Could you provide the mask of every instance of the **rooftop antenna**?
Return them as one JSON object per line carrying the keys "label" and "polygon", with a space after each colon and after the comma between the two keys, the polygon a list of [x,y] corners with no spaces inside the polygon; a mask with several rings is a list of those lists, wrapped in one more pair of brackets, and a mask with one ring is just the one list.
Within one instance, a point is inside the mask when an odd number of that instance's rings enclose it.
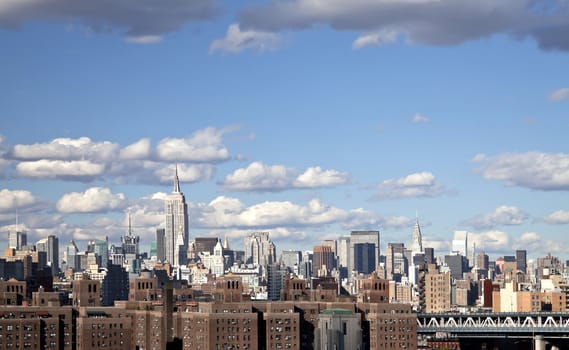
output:
{"label": "rooftop antenna", "polygon": [[128,232],[129,232],[129,236],[132,236],[132,232],[131,217],[131,213],[129,209],[128,214],[129,227]]}

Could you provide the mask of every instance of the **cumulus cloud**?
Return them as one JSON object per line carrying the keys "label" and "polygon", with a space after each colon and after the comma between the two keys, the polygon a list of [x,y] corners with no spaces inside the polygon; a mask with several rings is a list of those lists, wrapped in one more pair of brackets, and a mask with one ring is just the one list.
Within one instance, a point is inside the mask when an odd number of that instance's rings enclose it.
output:
{"label": "cumulus cloud", "polygon": [[312,188],[333,186],[345,184],[350,181],[350,175],[346,172],[341,172],[332,169],[324,170],[321,167],[317,166],[308,168],[305,172],[299,175],[294,182],[294,187],[299,188]]}
{"label": "cumulus cloud", "polygon": [[429,172],[422,172],[418,173],[414,173],[398,179],[390,179],[384,181],[378,185],[379,191],[380,192],[370,198],[372,200],[408,198],[419,197],[434,197],[442,195],[447,192],[443,185],[435,183],[435,176]]}
{"label": "cumulus cloud", "polygon": [[51,160],[43,159],[41,160],[26,162],[21,162],[16,165],[16,174],[21,177],[39,178],[46,179],[57,179],[81,181],[91,181],[103,175],[106,167],[102,164],[98,164],[87,161],[73,161]]}
{"label": "cumulus cloud", "polygon": [[526,250],[535,254],[540,254],[543,256],[550,253],[554,254],[558,253],[562,254],[566,252],[568,248],[566,242],[562,241],[557,241],[549,239],[543,239],[539,233],[533,232],[526,232],[521,234],[519,238],[515,240],[513,248]]}
{"label": "cumulus cloud", "polygon": [[565,100],[569,100],[569,88],[561,88],[559,89],[554,91],[550,93],[549,97],[548,97],[550,101],[557,102],[563,101]]}
{"label": "cumulus cloud", "polygon": [[132,144],[127,146],[120,150],[120,159],[128,160],[137,159],[146,159],[150,157],[151,152],[151,148],[150,139],[146,138],[143,138],[138,141]]}
{"label": "cumulus cloud", "polygon": [[253,191],[257,192],[270,191],[283,191],[289,189],[301,189],[327,187],[345,184],[350,181],[350,177],[348,173],[331,170],[324,170],[320,167],[309,167],[303,173],[299,173],[295,170],[281,165],[266,165],[260,162],[253,162],[246,168],[240,168],[225,176],[224,180],[220,184],[225,190],[234,191]]}
{"label": "cumulus cloud", "polygon": [[43,203],[43,200],[36,197],[29,191],[25,190],[16,190],[2,189],[0,192],[0,212],[16,212],[16,210],[20,210],[28,208],[32,208]]}
{"label": "cumulus cloud", "polygon": [[256,229],[263,228],[267,229],[277,227],[310,227],[323,226],[331,224],[341,224],[352,225],[356,223],[364,224],[377,223],[378,219],[373,217],[372,213],[360,209],[346,210],[325,204],[318,199],[313,199],[305,205],[300,205],[287,201],[268,201],[248,206],[244,205],[239,199],[223,196],[219,196],[210,202],[198,204],[192,207],[193,225],[202,228],[233,228],[242,229],[247,228]]}
{"label": "cumulus cloud", "polygon": [[223,135],[229,130],[225,129],[219,129],[212,127],[194,132],[189,138],[166,138],[160,141],[156,149],[157,155],[160,160],[167,161],[203,163],[214,163],[228,160],[230,157],[229,151],[223,142]]}
{"label": "cumulus cloud", "polygon": [[210,19],[218,13],[216,0],[172,0],[167,2],[146,0],[105,0],[93,1],[55,0],[47,2],[40,0],[19,1],[15,0],[7,0],[0,3],[0,27],[15,29],[27,23],[35,21],[60,21],[65,22],[76,21],[96,32],[101,31],[118,31],[123,33],[129,41],[147,43],[150,38],[158,38],[165,34],[178,30],[188,23],[195,21]]}
{"label": "cumulus cloud", "polygon": [[482,165],[476,170],[484,178],[490,180],[500,180],[505,181],[506,185],[524,187],[536,190],[542,190],[546,191],[561,190],[565,191],[569,190],[569,154],[561,153],[550,153],[529,152],[525,153],[510,153],[502,154],[491,157],[483,157],[479,155],[474,160]]}
{"label": "cumulus cloud", "polygon": [[556,225],[565,224],[569,224],[569,211],[559,210],[548,215],[543,218],[543,221],[549,224]]}
{"label": "cumulus cloud", "polygon": [[29,145],[19,144],[14,146],[9,154],[13,159],[22,160],[76,160],[89,159],[98,162],[103,162],[115,159],[119,151],[119,145],[108,141],[100,142],[93,142],[89,137],[82,137],[77,139],[65,138],[57,138],[48,143],[37,143]]}
{"label": "cumulus cloud", "polygon": [[210,54],[218,51],[232,53],[238,53],[247,49],[255,50],[261,52],[275,50],[281,45],[281,40],[279,35],[270,32],[250,30],[241,30],[238,24],[231,24],[228,29],[225,37],[221,39],[217,39],[212,42],[209,49]]}
{"label": "cumulus cloud", "polygon": [[[239,21],[242,28],[265,31],[280,31],[290,29],[307,29],[323,24],[328,25],[336,30],[370,33],[385,32],[401,34],[410,43],[433,45],[455,45],[472,40],[476,40],[498,34],[507,34],[517,38],[533,37],[541,48],[546,49],[569,50],[569,40],[565,34],[569,26],[569,6],[565,0],[508,0],[502,1],[486,0],[471,2],[451,0],[359,0],[355,1],[337,0],[327,1],[324,7],[320,1],[306,0],[273,0],[244,10],[239,16]],[[365,34],[353,43],[361,47],[382,41],[369,34]]]}
{"label": "cumulus cloud", "polygon": [[[178,170],[178,175],[180,182],[191,183],[197,182],[203,180],[207,180],[211,179],[214,173],[214,167],[208,164],[199,164],[191,165],[181,164],[177,166]],[[154,175],[158,178],[161,184],[173,183],[176,165],[170,165],[168,166],[160,166],[154,171]]]}
{"label": "cumulus cloud", "polygon": [[360,49],[365,47],[374,46],[380,46],[391,43],[397,40],[398,36],[398,32],[391,30],[380,30],[373,32],[369,32],[360,36],[353,42],[352,47],[355,49]]}
{"label": "cumulus cloud", "polygon": [[486,214],[477,216],[471,219],[464,221],[463,224],[479,229],[489,229],[501,225],[519,225],[523,223],[528,219],[529,215],[515,206],[507,206],[503,205],[496,208],[493,212]]}
{"label": "cumulus cloud", "polygon": [[149,138],[143,138],[122,148],[118,144],[108,141],[96,142],[87,137],[73,138],[56,138],[49,142],[30,144],[20,144],[10,147],[3,144],[3,138],[0,138],[0,177],[9,175],[38,179],[55,179],[73,181],[90,182],[95,180],[110,181],[117,183],[127,183],[162,184],[172,182],[174,162],[179,163],[180,182],[194,182],[211,179],[215,171],[214,164],[231,159],[229,152],[223,141],[223,135],[236,129],[232,127],[221,129],[211,127],[195,131],[189,138],[163,138],[154,151]]}
{"label": "cumulus cloud", "polygon": [[63,195],[58,201],[56,205],[58,211],[65,213],[97,213],[120,210],[124,209],[128,204],[126,196],[122,193],[113,194],[109,188],[99,187],[92,187],[83,192],[73,192]]}

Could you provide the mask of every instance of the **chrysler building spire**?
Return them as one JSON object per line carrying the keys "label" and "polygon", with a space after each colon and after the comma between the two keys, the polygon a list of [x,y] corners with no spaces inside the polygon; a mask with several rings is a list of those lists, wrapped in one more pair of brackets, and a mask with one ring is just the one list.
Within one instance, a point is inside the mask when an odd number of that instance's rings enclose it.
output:
{"label": "chrysler building spire", "polygon": [[413,233],[413,238],[412,242],[411,249],[413,253],[421,253],[423,252],[422,241],[422,235],[419,223],[418,216],[417,214],[416,219],[415,227]]}

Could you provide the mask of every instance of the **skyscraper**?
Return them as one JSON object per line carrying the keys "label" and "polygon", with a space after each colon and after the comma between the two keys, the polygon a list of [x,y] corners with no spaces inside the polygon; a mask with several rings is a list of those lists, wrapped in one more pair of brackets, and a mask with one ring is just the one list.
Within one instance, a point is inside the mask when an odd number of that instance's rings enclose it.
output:
{"label": "skyscraper", "polygon": [[156,230],[156,254],[158,261],[162,261],[161,262],[165,260],[165,230],[164,228],[160,228]]}
{"label": "skyscraper", "polygon": [[177,166],[176,167],[173,192],[167,197],[165,205],[166,216],[165,239],[165,259],[174,266],[180,266],[186,264],[187,260],[187,251],[189,239],[189,222],[187,206],[184,195],[180,190]]}
{"label": "skyscraper", "polygon": [[380,249],[379,240],[379,231],[353,231],[350,233],[349,248],[348,273],[357,271],[359,272],[366,273],[366,272],[357,270],[356,265],[360,267],[365,265],[368,266],[373,264],[375,270],[379,264]]}
{"label": "skyscraper", "polygon": [[413,238],[411,248],[412,253],[414,254],[418,254],[423,252],[422,241],[422,235],[417,215],[416,222],[413,233]]}
{"label": "skyscraper", "polygon": [[19,231],[13,232],[9,232],[9,248],[13,248],[17,250],[21,250],[23,246],[27,245],[27,233],[25,232]]}
{"label": "skyscraper", "polygon": [[66,247],[65,254],[67,266],[68,268],[72,268],[75,271],[79,271],[80,267],[78,252],[79,251],[74,241],[72,239]]}
{"label": "skyscraper", "polygon": [[525,274],[526,273],[527,265],[527,251],[525,250],[516,250],[516,256],[517,270],[518,270]]}
{"label": "skyscraper", "polygon": [[121,237],[122,250],[125,256],[125,262],[128,266],[129,272],[132,272],[136,273],[140,272],[139,249],[139,245],[140,237],[133,234],[130,213],[129,215],[129,227],[128,232],[126,236]]}
{"label": "skyscraper", "polygon": [[255,232],[245,237],[245,262],[251,264],[265,266],[276,262],[276,249],[274,244],[269,238],[269,232]]}
{"label": "skyscraper", "polygon": [[36,244],[36,250],[39,252],[46,252],[47,259],[47,263],[51,268],[53,276],[57,275],[59,271],[59,245],[58,238],[54,235],[49,235],[49,236],[40,240]]}

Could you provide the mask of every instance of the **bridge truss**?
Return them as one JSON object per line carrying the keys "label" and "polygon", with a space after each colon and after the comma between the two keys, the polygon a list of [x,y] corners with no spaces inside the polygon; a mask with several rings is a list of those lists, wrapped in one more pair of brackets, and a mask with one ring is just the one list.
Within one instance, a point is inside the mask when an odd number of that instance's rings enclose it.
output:
{"label": "bridge truss", "polygon": [[418,326],[418,333],[426,335],[428,334],[447,333],[458,335],[464,335],[469,334],[473,336],[477,334],[486,336],[497,335],[515,334],[520,335],[532,335],[536,334],[563,335],[569,336],[569,313],[487,313],[465,314],[450,314],[418,314],[417,320]]}

